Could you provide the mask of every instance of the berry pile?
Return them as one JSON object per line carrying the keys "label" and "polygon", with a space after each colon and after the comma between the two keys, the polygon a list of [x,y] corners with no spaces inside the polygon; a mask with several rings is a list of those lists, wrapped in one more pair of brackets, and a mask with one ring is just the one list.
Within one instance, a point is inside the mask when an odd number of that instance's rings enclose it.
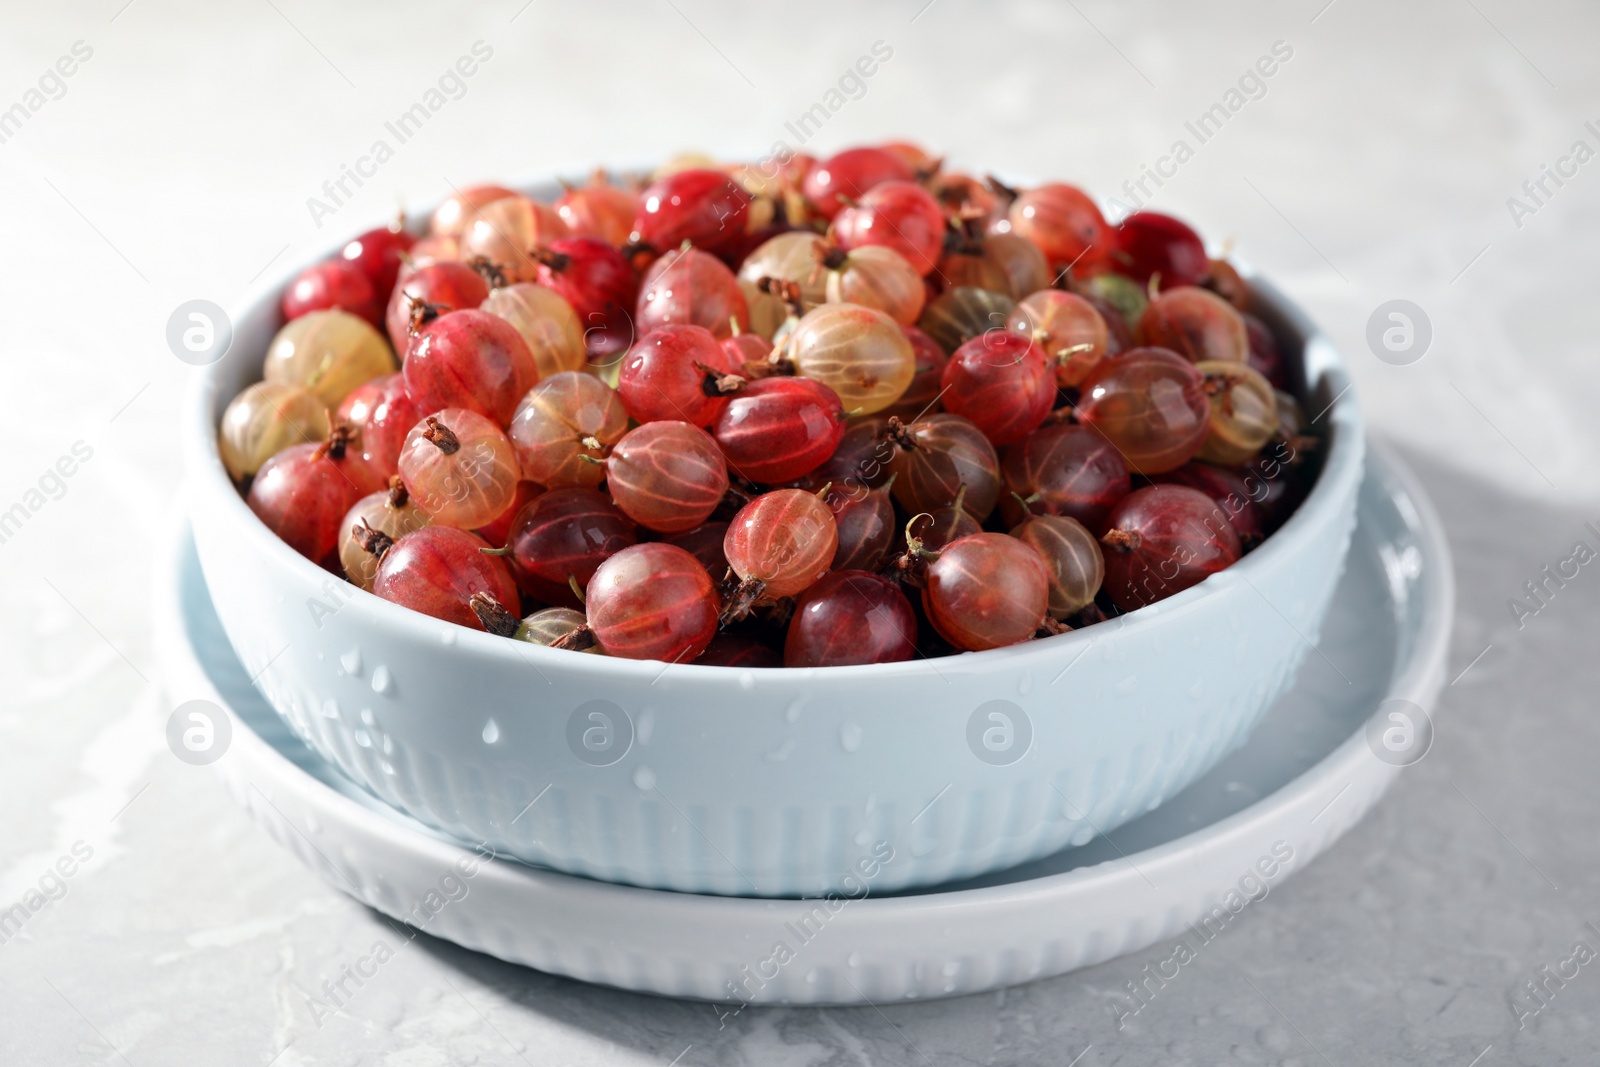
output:
{"label": "berry pile", "polygon": [[738,666],[819,666],[889,662],[1004,646],[1094,623],[1167,597],[1234,563],[1281,523],[1314,478],[1315,441],[1288,386],[1288,363],[1239,274],[1178,219],[1144,211],[1110,225],[1088,195],[1064,183],[1022,189],[948,170],[914,145],[895,143],[757,167],[685,159],[627,188],[598,175],[546,205],[499,186],[470,187],[442,205],[419,240],[397,226],[360,235],[337,258],[305,270],[281,297],[285,324],[266,351],[263,379],[234,398],[221,419],[221,456],[257,516],[298,552],[378,596],[438,618],[536,644],[619,657]]}

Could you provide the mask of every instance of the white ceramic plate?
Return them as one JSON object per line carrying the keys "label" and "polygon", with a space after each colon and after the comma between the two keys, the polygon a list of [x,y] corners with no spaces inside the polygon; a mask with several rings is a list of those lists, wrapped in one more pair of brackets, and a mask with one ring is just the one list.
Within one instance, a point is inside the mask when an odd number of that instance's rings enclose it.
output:
{"label": "white ceramic plate", "polygon": [[1246,744],[1160,808],[1087,845],[971,881],[896,896],[873,893],[874,872],[858,874],[856,895],[801,901],[704,896],[605,884],[501,859],[489,862],[388,807],[337,773],[297,740],[254,688],[216,620],[186,525],[174,548],[171,575],[162,596],[161,645],[173,703],[201,698],[225,707],[232,731],[230,747],[215,763],[236,797],[268,832],[340,889],[379,910],[461,945],[553,973],[638,991],[706,1000],[827,1004],[967,994],[1054,975],[1144,948],[1196,925],[1199,937],[1298,871],[1359,819],[1432,736],[1425,714],[1441,686],[1454,594],[1448,547],[1431,507],[1409,475],[1381,455],[1369,461],[1354,545],[1320,641],[1292,689],[1276,703]]}

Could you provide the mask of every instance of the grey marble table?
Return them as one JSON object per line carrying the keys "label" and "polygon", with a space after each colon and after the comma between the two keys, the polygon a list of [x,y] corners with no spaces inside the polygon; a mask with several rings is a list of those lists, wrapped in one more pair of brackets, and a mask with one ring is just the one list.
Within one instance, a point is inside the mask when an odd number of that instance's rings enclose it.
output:
{"label": "grey marble table", "polygon": [[[1600,1039],[1600,967],[1574,946],[1600,947],[1596,686],[1600,572],[1590,565],[1536,603],[1526,591],[1600,522],[1600,370],[1591,318],[1600,218],[1599,16],[1581,2],[1300,0],[1222,4],[1072,2],[738,5],[686,0],[634,4],[509,0],[472,6],[96,0],[9,11],[0,41],[0,395],[6,402],[0,512],[20,515],[0,532],[0,909],[43,887],[54,898],[0,944],[0,1063],[31,1064],[825,1064],[1594,1064]],[[182,501],[175,418],[189,371],[164,345],[167,316],[189,298],[233,302],[263,273],[315,255],[338,236],[467,181],[658,158],[689,148],[760,156],[820,103],[827,115],[807,149],[901,134],[950,154],[953,164],[1063,177],[1189,215],[1304,302],[1348,353],[1372,426],[1415,465],[1438,503],[1454,545],[1461,599],[1435,746],[1365,822],[1310,868],[1273,892],[1120,1031],[1108,1004],[1165,946],[1076,974],[971,999],[858,1009],[750,1010],[722,1024],[713,1008],[581,986],[423,939],[320,1027],[305,1000],[329,969],[365,951],[386,927],[270,843],[204,771],[173,759],[161,732],[170,709],[148,633],[150,585]],[[1427,353],[1407,366],[1379,360],[1367,343],[1369,317],[1394,298],[1417,303],[1432,326]],[[492,53],[381,166],[359,160],[478,41]],[[878,41],[892,53],[868,80],[839,80]],[[1189,127],[1219,104],[1229,113],[1199,138]],[[347,165],[372,174],[331,201]],[[1272,77],[1247,76],[1277,46]]]}

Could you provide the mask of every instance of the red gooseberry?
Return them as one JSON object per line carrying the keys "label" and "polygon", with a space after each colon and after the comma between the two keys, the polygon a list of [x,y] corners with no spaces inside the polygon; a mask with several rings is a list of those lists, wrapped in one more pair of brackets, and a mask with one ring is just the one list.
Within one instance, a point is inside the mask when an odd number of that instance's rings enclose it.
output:
{"label": "red gooseberry", "polygon": [[353,583],[370,592],[376,576],[378,559],[363,547],[369,533],[375,531],[393,540],[429,524],[429,518],[410,498],[399,478],[395,477],[388,488],[367,495],[350,508],[340,523],[338,555],[346,577]]}
{"label": "red gooseberry", "polygon": [[612,657],[691,662],[705,650],[717,632],[721,599],[713,582],[699,562],[685,550],[663,542],[650,542],[624,548],[603,562],[588,583],[585,600],[588,624],[603,653]]}
{"label": "red gooseberry", "polygon": [[368,276],[355,265],[343,259],[333,259],[309,267],[296,276],[285,291],[281,301],[281,310],[285,320],[292,320],[312,311],[338,309],[357,315],[375,325],[381,325],[382,301]]}
{"label": "red gooseberry", "polygon": [[489,295],[489,285],[474,269],[458,262],[438,262],[421,267],[405,276],[395,289],[388,303],[385,320],[388,335],[397,353],[404,358],[410,343],[415,309],[424,304],[439,310],[463,310],[477,308]]}
{"label": "red gooseberry", "polygon": [[844,208],[847,200],[860,200],[869,190],[887,180],[912,181],[916,174],[898,156],[881,148],[861,147],[842,151],[813,166],[806,175],[802,187],[805,196],[822,216],[830,220]]}
{"label": "red gooseberry", "polygon": [[894,415],[909,423],[939,410],[943,387],[942,376],[948,357],[942,348],[927,334],[917,326],[907,326],[902,329],[912,347],[914,358],[914,373],[910,383],[899,399],[879,413],[885,416]]}
{"label": "red gooseberry", "polygon": [[448,407],[476,411],[503,426],[509,424],[521,400],[539,379],[538,367],[522,335],[507,320],[478,308],[447,313],[427,323],[414,335],[403,368],[407,390],[421,411],[434,412]]}
{"label": "red gooseberry", "polygon": [[399,473],[412,497],[435,523],[471,530],[492,522],[511,505],[517,490],[519,471],[516,454],[509,440],[495,423],[474,411],[450,407],[429,416],[410,430],[398,461]]}
{"label": "red gooseberry", "polygon": [[419,407],[407,390],[403,372],[393,372],[365,383],[349,394],[339,408],[338,421],[352,425],[357,431],[358,443],[362,456],[378,475],[387,478],[398,473],[398,459],[408,433],[428,413]]}
{"label": "red gooseberry", "polygon": [[1237,531],[1216,503],[1202,492],[1183,486],[1162,484],[1135,490],[1112,511],[1107,532],[1102,537],[1105,561],[1105,589],[1119,609],[1129,611],[1156,602],[1188,588],[1237,561],[1242,553]]}
{"label": "red gooseberry", "polygon": [[1092,604],[1103,582],[1105,566],[1100,546],[1093,534],[1075,519],[1066,516],[1033,515],[1012,530],[1012,535],[1035,549],[1044,563],[1049,576],[1049,615],[1061,621]]}
{"label": "red gooseberry", "polygon": [[789,667],[823,667],[906,661],[916,655],[917,618],[897,583],[863,570],[842,570],[827,575],[806,591],[799,601],[786,633],[783,665]]}
{"label": "red gooseberry", "polygon": [[368,494],[384,488],[384,482],[351,447],[351,431],[341,425],[324,442],[295,444],[275,454],[262,465],[251,484],[246,503],[262,522],[294,550],[318,564],[327,561],[338,545],[341,520],[354,504]]}
{"label": "red gooseberry", "polygon": [[1165,214],[1148,211],[1135,211],[1124,218],[1116,228],[1116,246],[1112,257],[1117,271],[1143,285],[1156,275],[1160,289],[1198,285],[1208,275],[1208,259],[1203,242],[1193,229],[1181,221]]}
{"label": "red gooseberry", "polygon": [[713,427],[714,436],[734,473],[757,484],[774,484],[798,479],[815,469],[833,453],[845,430],[845,412],[835,391],[821,382],[806,378],[778,376],[754,380],[732,395]]}
{"label": "red gooseberry", "polygon": [[677,248],[684,240],[705,249],[716,249],[734,240],[744,232],[752,197],[725,172],[711,169],[685,169],[666,175],[649,186],[640,194],[631,238],[649,245],[659,252]]}
{"label": "red gooseberry", "polygon": [[628,414],[616,392],[595,376],[582,372],[563,372],[540,381],[519,403],[507,432],[517,454],[523,476],[548,488],[597,486],[605,477],[605,468],[598,461],[628,430]]}
{"label": "red gooseberry", "polygon": [[635,338],[632,321],[637,283],[633,269],[618,249],[605,241],[592,237],[576,236],[553,241],[538,253],[537,282],[561,295],[577,314],[584,331],[585,342],[591,357],[607,356],[626,349]]}
{"label": "red gooseberry", "polygon": [[981,333],[960,346],[951,356],[942,374],[943,404],[946,410],[968,418],[998,447],[1020,441],[1040,425],[1050,411],[1055,398],[1056,384],[1054,372],[1043,351],[1028,337],[1003,331]]}
{"label": "red gooseberry", "polygon": [[1148,476],[1175,469],[1193,457],[1206,437],[1209,415],[1204,376],[1188,360],[1163,348],[1135,348],[1107,361],[1085,382],[1076,414],[1082,422],[1107,437],[1133,471]]}
{"label": "red gooseberry", "polygon": [[1104,262],[1114,246],[1114,234],[1092,199],[1080,189],[1067,184],[1051,183],[1021,192],[1008,208],[1008,215],[1012,231],[1032,240],[1057,270],[1070,267],[1079,272],[1089,273]]}
{"label": "red gooseberry", "polygon": [[642,277],[635,313],[635,328],[642,333],[670,324],[701,326],[718,338],[730,336],[733,328],[746,329],[750,323],[748,304],[733,272],[719,259],[707,252],[692,247],[670,251],[650,265]]}
{"label": "red gooseberry", "polygon": [[837,547],[837,529],[832,512],[816,494],[800,489],[781,489],[759,495],[736,513],[727,530],[723,548],[729,565],[742,581],[741,592],[750,599],[790,597],[804,590],[829,569]]}
{"label": "red gooseberry", "polygon": [[366,276],[372,286],[378,308],[383,310],[396,283],[406,255],[415,245],[415,239],[403,229],[403,220],[398,220],[393,226],[373,229],[358,236],[346,244],[341,253],[342,259],[352,264]]}
{"label": "red gooseberry", "polygon": [[1054,362],[1057,384],[1067,388],[1079,388],[1108,353],[1109,333],[1105,318],[1090,301],[1076,294],[1060,290],[1046,289],[1031,294],[1022,299],[1008,321],[1008,328],[1019,335],[1031,337]]}
{"label": "red gooseberry", "polygon": [[588,488],[566,488],[548,491],[525,505],[513,517],[507,539],[508,559],[518,586],[531,598],[546,603],[575,606],[578,602],[573,583],[581,590],[606,558],[637,542],[637,527],[604,493]]}
{"label": "red gooseberry", "polygon": [[1006,450],[1001,465],[1004,493],[1000,500],[1002,514],[1009,526],[1018,524],[1030,513],[1069,516],[1096,532],[1102,531],[1107,517],[1116,503],[1132,489],[1128,466],[1115,446],[1102,434],[1088,427],[1065,424],[1047,424]]}
{"label": "red gooseberry", "polygon": [[667,534],[684,532],[704,522],[718,506],[728,488],[727,463],[717,443],[702,429],[684,421],[666,420],[643,424],[626,434],[616,444],[606,462],[607,486],[618,507],[639,525]]}
{"label": "red gooseberry", "polygon": [[1000,494],[1000,464],[995,449],[986,436],[970,420],[952,413],[936,413],[908,425],[891,418],[884,432],[886,439],[897,446],[889,467],[895,478],[892,489],[895,498],[910,514],[929,511],[952,504],[965,486],[964,507],[980,523],[993,511]]}
{"label": "red gooseberry", "polygon": [[584,187],[566,189],[554,203],[554,209],[573,235],[594,237],[620,247],[628,241],[638,203],[638,195],[609,183],[604,173],[597,171]]}
{"label": "red gooseberry", "polygon": [[869,246],[887,247],[900,254],[920,276],[933,271],[941,256],[946,228],[945,215],[937,201],[924,189],[913,181],[889,180],[874,185],[855,203],[838,212],[833,221],[833,233],[840,246],[849,251]]}
{"label": "red gooseberry", "polygon": [[644,334],[624,356],[619,372],[617,392],[629,416],[641,423],[663,420],[681,420],[703,428],[712,424],[727,404],[726,396],[718,389],[718,380],[741,371],[743,364],[734,365],[710,331],[696,325],[666,325]]}
{"label": "red gooseberry", "polygon": [[519,195],[513,190],[499,185],[486,184],[471,186],[457,190],[436,209],[430,220],[430,232],[435,235],[446,236],[458,236],[465,230],[478,210],[494,201]]}
{"label": "red gooseberry", "polygon": [[922,595],[924,610],[938,634],[958,649],[977,651],[1010,645],[1032,638],[1043,624],[1048,610],[1049,574],[1036,549],[1007,534],[981,532],[961,538],[944,547],[928,565]]}
{"label": "red gooseberry", "polygon": [[480,630],[485,628],[469,603],[475,594],[486,594],[501,604],[517,604],[518,592],[506,562],[490,553],[488,544],[471,532],[446,526],[426,526],[385,545],[389,538],[383,537],[372,547],[381,555],[372,591],[382,598],[430,616]]}
{"label": "red gooseberry", "polygon": [[1192,286],[1165,290],[1152,300],[1141,315],[1134,332],[1134,339],[1140,345],[1162,347],[1176,352],[1194,362],[1209,361],[1243,362],[1248,358],[1249,344],[1245,324],[1239,313],[1223,299],[1207,290]]}

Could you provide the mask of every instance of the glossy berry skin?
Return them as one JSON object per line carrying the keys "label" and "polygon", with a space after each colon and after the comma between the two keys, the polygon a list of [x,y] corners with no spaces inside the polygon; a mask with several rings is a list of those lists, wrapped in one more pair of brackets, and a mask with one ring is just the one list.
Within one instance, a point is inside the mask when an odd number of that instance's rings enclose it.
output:
{"label": "glossy berry skin", "polygon": [[706,520],[720,503],[728,487],[727,463],[717,443],[703,430],[683,421],[659,421],[644,424],[627,433],[614,447],[607,463],[607,487],[619,508],[638,524],[667,535],[688,531]]}
{"label": "glossy berry skin", "polygon": [[1106,262],[1114,246],[1115,234],[1092,199],[1081,190],[1071,185],[1052,183],[1022,192],[1007,210],[1012,231],[1033,241],[1057,270],[1071,266],[1075,272],[1089,273]]}
{"label": "glossy berry skin", "polygon": [[1039,426],[1049,413],[1055,398],[1056,382],[1054,373],[1042,350],[1029,338],[1005,331],[984,333],[966,342],[953,353],[942,374],[943,404],[947,411],[966,417],[998,447],[1020,441]]}
{"label": "glossy berry skin", "polygon": [[637,195],[607,183],[601,175],[597,175],[587,186],[566,190],[554,203],[554,209],[572,235],[592,237],[620,246],[628,242],[638,202]]}
{"label": "glossy berry skin", "polygon": [[363,497],[384,488],[383,482],[355,452],[324,442],[293,445],[268,459],[254,477],[246,504],[266,526],[298,553],[318,564],[326,562],[338,546],[342,517]]}
{"label": "glossy berry skin", "polygon": [[844,207],[833,219],[833,233],[840,246],[848,251],[870,246],[887,247],[899,253],[920,276],[933,272],[941,256],[946,228],[944,212],[929,193],[913,181],[889,180],[875,185],[853,205]]}
{"label": "glossy berry skin", "polygon": [[341,253],[341,258],[354,266],[364,274],[372,286],[378,308],[385,307],[403,266],[402,256],[409,252],[417,242],[412,235],[400,228],[378,228],[366,232],[347,243]]}
{"label": "glossy berry skin", "polygon": [[884,437],[888,419],[871,416],[849,421],[838,443],[826,461],[804,477],[805,487],[819,490],[825,485],[832,484],[837,491],[850,496],[857,493],[860,487],[881,487],[890,477],[890,465],[897,447]]}
{"label": "glossy berry skin", "polygon": [[861,147],[842,151],[813,166],[805,177],[802,187],[805,196],[823,218],[832,220],[846,205],[845,200],[860,200],[869,190],[886,181],[913,181],[916,175],[905,162],[893,153],[874,147]]}
{"label": "glossy berry skin", "polygon": [[1103,363],[1100,369],[1085,383],[1077,410],[1080,421],[1104,435],[1114,445],[1134,472],[1149,476],[1173,470],[1195,456],[1205,438],[1210,414],[1203,375],[1187,359],[1160,348],[1135,348]]}
{"label": "glossy berry skin", "polygon": [[1115,230],[1114,269],[1143,285],[1158,273],[1160,289],[1198,285],[1207,276],[1209,260],[1203,243],[1194,230],[1180,220],[1158,212],[1136,211],[1125,217]]}
{"label": "glossy berry skin", "polygon": [[993,511],[1000,493],[1000,461],[993,446],[979,428],[962,416],[940,412],[906,426],[889,468],[896,478],[891,489],[895,498],[908,513],[930,512],[953,503],[965,486],[964,506],[980,523]]}
{"label": "glossy berry skin", "polygon": [[397,474],[399,456],[409,432],[428,413],[421,409],[406,390],[404,375],[398,371],[372,380],[353,391],[339,408],[338,421],[356,427],[357,443],[363,457],[378,475],[387,478]]}
{"label": "glossy berry skin", "polygon": [[483,310],[473,309],[447,313],[423,326],[413,337],[403,368],[407,390],[420,409],[431,414],[445,408],[461,408],[478,412],[504,427],[509,424],[521,400],[540,378],[536,362],[521,334],[506,320]]}
{"label": "glossy berry skin", "polygon": [[742,580],[762,582],[762,595],[769,598],[792,597],[810,586],[829,569],[838,544],[836,524],[830,508],[813,493],[798,489],[782,489],[762,494],[740,509],[730,523],[723,546],[729,566]]}
{"label": "glossy berry skin", "polygon": [[703,428],[712,424],[727,405],[727,396],[706,391],[707,375],[738,374],[743,364],[735,365],[713,335],[702,327],[691,325],[660,326],[643,335],[624,356],[619,372],[617,393],[629,416],[641,423],[664,420],[681,420]]}
{"label": "glossy berry skin", "polygon": [[[564,372],[538,382],[519,403],[507,432],[517,454],[523,477],[549,488],[596,487],[605,477],[605,467],[596,461],[603,460],[606,449],[618,442],[628,429],[628,415],[618,394],[594,375],[582,372]],[[601,447],[591,447],[591,440]]]}
{"label": "glossy berry skin", "polygon": [[716,636],[701,655],[694,661],[697,665],[750,668],[783,667],[783,657],[771,647],[753,638],[723,633]]}
{"label": "glossy berry skin", "polygon": [[468,602],[474,593],[486,593],[502,605],[518,603],[517,587],[504,560],[485,551],[491,546],[471,532],[446,526],[427,526],[405,535],[387,550],[379,564],[372,591],[384,599],[435,618],[480,630],[484,628]]}
{"label": "glossy berry skin", "polygon": [[536,279],[538,283],[555,291],[570,304],[580,320],[591,357],[610,355],[628,348],[635,336],[632,320],[638,284],[633,269],[617,248],[598,238],[578,236],[552,241],[541,256]]}
{"label": "glossy berry skin", "polygon": [[1249,350],[1248,337],[1244,322],[1238,312],[1224,300],[1209,291],[1196,287],[1184,287],[1164,291],[1151,302],[1141,316],[1134,332],[1134,339],[1139,345],[1167,348],[1195,362],[1208,361],[1246,362]]}
{"label": "glossy berry skin", "polygon": [[1262,375],[1277,389],[1288,389],[1287,366],[1275,337],[1263,320],[1253,314],[1240,313],[1246,327],[1248,347],[1247,361],[1250,367]]}
{"label": "glossy berry skin", "polygon": [[290,283],[281,300],[281,310],[285,320],[293,320],[311,311],[338,309],[348,312],[380,326],[382,303],[370,279],[356,266],[342,259],[332,259],[305,269]]}
{"label": "glossy berry skin", "polygon": [[548,491],[524,506],[513,519],[507,539],[513,576],[524,593],[539,602],[574,607],[579,603],[569,581],[575,580],[582,589],[606,558],[637,543],[637,528],[604,493],[591,489],[571,488]]}
{"label": "glossy berry skin", "polygon": [[484,526],[499,517],[513,502],[520,475],[516,454],[508,438],[495,423],[480,414],[465,409],[447,408],[427,417],[409,432],[398,462],[399,474],[412,498],[435,523],[469,530]]}
{"label": "glossy berry skin", "polygon": [[875,309],[887,315],[902,327],[912,326],[919,318],[926,299],[926,291],[922,279],[902,255],[890,248],[868,244],[850,251],[838,266],[827,271],[824,292],[828,304],[855,304]]}
{"label": "glossy berry skin", "polygon": [[915,372],[915,354],[901,327],[888,314],[872,308],[846,303],[829,303],[813,310],[800,319],[782,345],[783,353],[791,360],[798,375],[823,383],[835,392],[846,411],[856,414],[871,414],[893,403],[906,390]]}
{"label": "glossy berry skin", "polygon": [[1104,317],[1088,300],[1076,294],[1060,290],[1046,289],[1029,295],[1020,301],[1007,323],[1013,333],[1033,338],[1054,364],[1057,383],[1064,388],[1079,388],[1108,353],[1109,333]]}
{"label": "glossy berry skin", "polygon": [[906,421],[912,421],[941,410],[942,376],[948,357],[942,348],[922,330],[914,325],[902,328],[912,347],[914,355],[914,372],[911,382],[897,400],[879,413],[884,416],[895,415]]}
{"label": "glossy berry skin", "polygon": [[347,312],[336,309],[310,312],[284,325],[272,339],[263,362],[263,379],[269,382],[299,386],[310,391],[331,408],[337,407],[356,387],[395,370],[393,355],[380,334],[368,322]]}
{"label": "glossy berry skin", "polygon": [[696,557],[715,580],[721,580],[728,572],[729,567],[723,546],[730,523],[723,521],[708,521],[687,531],[664,538],[666,542],[684,549]]}
{"label": "glossy berry skin", "polygon": [[1260,502],[1266,499],[1267,490],[1261,479],[1244,475],[1238,471],[1200,462],[1191,462],[1173,471],[1155,477],[1156,483],[1186,486],[1200,491],[1209,497],[1221,508],[1238,534],[1242,547],[1249,547],[1263,539],[1267,530],[1267,516]]}
{"label": "glossy berry skin", "polygon": [[1004,332],[1016,309],[1016,304],[1007,296],[987,290],[967,287],[959,287],[948,290],[929,302],[917,323],[947,354],[951,354],[964,343],[987,332]]}
{"label": "glossy berry skin", "polygon": [[326,404],[313,393],[298,386],[257,381],[233,398],[224,411],[219,432],[219,452],[229,475],[237,482],[257,472],[268,459],[290,446],[323,441],[332,429]]}
{"label": "glossy berry skin", "polygon": [[917,620],[913,610],[896,583],[863,570],[844,570],[827,575],[806,591],[798,603],[787,630],[783,661],[785,667],[825,667],[908,661],[916,655]]}
{"label": "glossy berry skin", "polygon": [[664,176],[645,189],[639,196],[632,237],[651,246],[659,252],[675,249],[687,240],[697,247],[714,250],[734,241],[744,232],[752,198],[726,172],[708,169],[686,169]]}
{"label": "glossy berry skin", "polygon": [[1000,272],[1006,282],[1005,292],[1013,299],[1019,301],[1050,286],[1056,275],[1042,251],[1029,239],[1013,232],[987,235],[982,242],[982,259]]}
{"label": "glossy berry skin", "polygon": [[526,479],[518,480],[511,503],[494,519],[488,523],[478,527],[473,531],[496,548],[504,547],[508,539],[513,521],[520,510],[545,493],[545,487]]}
{"label": "glossy berry skin", "polygon": [[871,488],[858,483],[850,486],[834,486],[827,494],[827,502],[833,513],[836,528],[837,546],[831,565],[832,570],[862,569],[875,571],[888,557],[897,533],[896,517],[890,492],[884,488]]}
{"label": "glossy berry skin", "polygon": [[729,366],[742,369],[746,363],[764,361],[772,354],[773,346],[769,340],[755,333],[743,332],[722,339],[719,343],[723,350]]}
{"label": "glossy berry skin", "polygon": [[482,277],[465,264],[454,262],[440,262],[424,266],[405,276],[396,287],[388,303],[385,320],[388,334],[396,352],[403,358],[408,351],[411,339],[411,310],[407,297],[412,297],[445,310],[465,310],[479,307],[489,295],[489,287]]}
{"label": "glossy berry skin", "polygon": [[430,233],[439,236],[458,236],[466,230],[475,214],[483,207],[498,200],[518,196],[514,190],[499,185],[486,184],[467,187],[457,191],[436,210],[430,220]]}
{"label": "glossy berry skin", "polygon": [[524,282],[493,290],[478,309],[501,318],[514,327],[529,348],[539,380],[561,372],[584,370],[587,362],[587,353],[582,326],[576,314],[563,297],[545,286]]}
{"label": "glossy berry skin", "polygon": [[845,431],[845,413],[837,394],[822,382],[797,377],[771,377],[752,381],[732,396],[714,426],[713,434],[731,469],[741,477],[759,484],[776,484],[800,478],[821,465],[833,452]]}
{"label": "glossy berry skin", "polygon": [[1093,603],[1104,579],[1104,561],[1099,543],[1090,531],[1074,519],[1064,516],[1036,515],[1027,518],[1010,534],[1036,550],[1044,563],[1049,576],[1048,612],[1054,619],[1065,619]]}
{"label": "glossy berry skin", "polygon": [[[1001,466],[1004,489],[1000,502],[1002,514],[1009,526],[1019,524],[1027,514],[1069,516],[1096,533],[1102,532],[1112,507],[1131,491],[1130,471],[1118,450],[1100,433],[1087,427],[1064,424],[1044,425],[1023,441],[1006,449]],[[1027,500],[1026,512],[1017,497]]]}
{"label": "glossy berry skin", "polygon": [[929,512],[925,512],[913,517],[907,524],[907,533],[920,541],[923,551],[936,552],[962,537],[981,532],[981,527],[962,506],[950,505]]}
{"label": "glossy berry skin", "polygon": [[717,338],[730,337],[736,321],[742,331],[751,325],[748,304],[735,275],[720,259],[705,251],[690,248],[669,251],[650,265],[643,275],[635,311],[635,329],[642,334],[666,325],[692,325],[706,328]]}
{"label": "glossy berry skin", "polygon": [[750,253],[739,266],[738,280],[753,285],[768,277],[795,283],[801,290],[801,312],[808,311],[825,301],[826,271],[822,269],[820,256],[826,252],[827,245],[816,234],[802,230],[779,234],[764,242]]}
{"label": "glossy berry skin", "polygon": [[603,653],[618,658],[691,662],[705,650],[717,632],[721,600],[714,584],[698,561],[685,550],[659,541],[627,547],[605,560],[588,583],[585,604],[588,622]]}
{"label": "glossy berry skin", "polygon": [[1207,435],[1197,455],[1197,459],[1226,466],[1239,466],[1248,462],[1278,433],[1279,425],[1276,396],[1270,383],[1261,375],[1246,365],[1232,362],[1202,362],[1195,366],[1205,375],[1207,391],[1210,395],[1210,411]]}
{"label": "glossy berry skin", "polygon": [[481,258],[496,266],[512,282],[533,281],[537,272],[536,250],[552,241],[569,236],[566,226],[551,206],[518,195],[499,199],[482,207],[472,216],[466,229],[460,236],[462,259],[468,261]]}
{"label": "glossy berry skin", "polygon": [[367,495],[354,504],[340,522],[337,552],[345,576],[354,584],[367,591],[372,590],[378,567],[378,558],[363,548],[355,534],[357,528],[375,530],[396,541],[408,533],[428,525],[430,520],[403,491],[397,494],[388,488]]}
{"label": "glossy berry skin", "polygon": [[952,542],[928,565],[922,599],[928,617],[938,634],[958,649],[978,651],[1014,644],[1031,638],[1042,625],[1048,609],[1049,577],[1045,564],[1033,548],[1012,536],[996,533],[976,533]]}
{"label": "glossy berry skin", "polygon": [[1236,530],[1215,502],[1202,492],[1178,485],[1154,485],[1131,493],[1113,511],[1107,533],[1103,537],[1105,564],[1105,589],[1117,607],[1128,612],[1163,599],[1192,586],[1238,560],[1242,550]]}

